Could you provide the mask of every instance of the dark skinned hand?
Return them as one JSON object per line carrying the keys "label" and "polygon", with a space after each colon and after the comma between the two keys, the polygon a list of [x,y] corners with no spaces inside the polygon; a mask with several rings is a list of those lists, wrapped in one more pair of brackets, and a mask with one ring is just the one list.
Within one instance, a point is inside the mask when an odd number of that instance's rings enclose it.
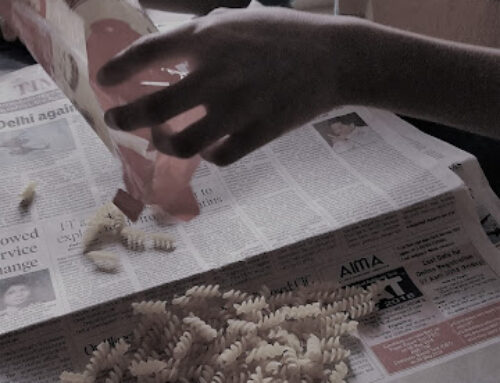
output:
{"label": "dark skinned hand", "polygon": [[[192,64],[190,74],[178,83],[126,105],[109,110],[106,114],[106,120],[111,126],[129,131],[142,127],[152,127],[154,144],[161,152],[184,158],[200,153],[207,159],[218,165],[228,165],[286,132],[305,123],[316,115],[342,103],[337,83],[341,67],[338,63],[346,60],[343,48],[342,32],[356,22],[349,18],[335,18],[276,8],[267,8],[263,10],[246,10],[219,12],[195,20],[175,31],[147,36],[136,42],[102,68],[98,77],[102,86],[110,86],[119,84],[155,61],[178,56],[188,58]],[[199,105],[204,105],[207,111],[207,116],[175,135],[167,135],[155,126]],[[331,55],[332,43],[339,48],[334,61],[324,63]],[[339,30],[332,35],[332,27]]]}

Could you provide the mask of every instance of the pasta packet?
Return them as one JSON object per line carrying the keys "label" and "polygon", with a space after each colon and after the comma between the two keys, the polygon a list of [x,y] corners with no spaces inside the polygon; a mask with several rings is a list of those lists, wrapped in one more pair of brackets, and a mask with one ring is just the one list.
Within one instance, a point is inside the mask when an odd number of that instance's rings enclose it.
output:
{"label": "pasta packet", "polygon": [[[155,63],[122,84],[114,87],[100,87],[96,81],[97,72],[108,60],[140,37],[158,31],[136,0],[0,0],[0,14],[16,31],[21,39],[34,56],[65,94],[71,100],[111,152],[121,160],[127,192],[139,203],[157,205],[168,214],[183,220],[189,220],[199,213],[198,204],[190,186],[190,180],[200,161],[199,155],[189,159],[180,159],[157,152],[151,142],[151,128],[160,129],[167,134],[175,133],[203,117],[205,113],[204,107],[199,106],[178,116],[159,127],[145,127],[130,133],[109,129],[104,120],[104,111],[114,106],[121,105],[175,83],[189,73],[189,63],[180,56]],[[115,202],[124,212],[133,211],[129,218],[136,219],[142,208],[129,209],[126,205],[132,198],[116,198]]]}

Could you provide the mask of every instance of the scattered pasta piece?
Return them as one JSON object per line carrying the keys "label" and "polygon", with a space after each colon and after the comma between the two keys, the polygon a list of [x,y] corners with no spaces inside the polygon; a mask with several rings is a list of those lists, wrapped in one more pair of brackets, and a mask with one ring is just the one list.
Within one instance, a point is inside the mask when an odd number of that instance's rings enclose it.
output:
{"label": "scattered pasta piece", "polygon": [[[154,249],[168,251],[173,251],[175,247],[173,238],[166,234],[162,233],[157,233],[148,235],[143,231],[133,227],[125,225],[127,220],[125,215],[115,204],[110,202],[100,207],[89,221],[86,229],[83,234],[82,243],[84,253],[88,253],[99,240],[104,237],[119,237],[127,248],[136,251],[142,251],[150,247],[149,242]],[[101,271],[113,272],[117,270],[118,261],[116,257],[113,258],[110,254],[102,251],[94,251],[90,257]],[[29,201],[29,191],[25,191],[26,197],[23,197],[23,201]],[[31,182],[27,189],[28,190],[32,183],[32,195],[34,195],[35,184]],[[186,297],[185,303],[189,302],[190,298]]]}
{"label": "scattered pasta piece", "polygon": [[104,205],[96,211],[96,216],[97,220],[104,226],[107,226],[108,229],[113,231],[113,233],[118,234],[125,227],[126,221],[126,217],[117,206],[111,202]]}
{"label": "scattered pasta piece", "polygon": [[83,247],[85,253],[104,235],[117,235],[121,232],[125,225],[126,219],[124,214],[112,203],[108,203],[98,209],[94,216],[89,220],[87,228],[83,235]]}
{"label": "scattered pasta piece", "polygon": [[187,290],[185,294],[186,296],[194,298],[212,298],[221,296],[221,293],[219,291],[219,285],[208,285],[206,286],[196,286]]}
{"label": "scattered pasta piece", "polygon": [[198,317],[194,316],[184,318],[183,322],[190,327],[196,332],[200,339],[206,342],[210,342],[217,337],[217,331],[213,329],[213,328]]}
{"label": "scattered pasta piece", "polygon": [[138,303],[132,303],[132,307],[135,315],[136,314],[151,315],[155,314],[159,315],[167,313],[166,308],[166,302],[162,301],[143,301]]}
{"label": "scattered pasta piece", "polygon": [[130,227],[126,227],[120,232],[121,236],[124,243],[129,249],[138,251],[145,249],[146,233],[141,230]]}
{"label": "scattered pasta piece", "polygon": [[373,301],[368,301],[370,302],[365,302],[354,305],[352,305],[349,309],[349,314],[352,319],[358,319],[358,318],[366,316],[373,312],[375,306]]}
{"label": "scattered pasta piece", "polygon": [[[320,283],[317,288],[311,287],[288,294],[271,295],[269,289],[264,288],[261,295],[232,290],[225,292],[220,290],[219,285],[195,286],[170,301],[145,301],[132,304],[134,315],[139,317],[129,344],[121,339],[113,348],[106,342],[97,347],[83,373],[79,374],[67,372],[61,374],[60,381],[64,383],[123,382],[177,382],[224,383],[228,382],[263,383],[288,383],[317,382],[344,383],[349,371],[345,360],[350,357],[350,351],[342,346],[342,338],[357,331],[358,322],[353,320],[371,314],[375,308],[374,294],[380,286],[338,288],[335,284]],[[88,256],[96,256],[102,256],[102,252],[91,252]]]}
{"label": "scattered pasta piece", "polygon": [[326,376],[328,382],[331,383],[344,383],[346,377],[348,373],[348,369],[347,365],[343,362],[341,362],[336,365],[334,371],[328,370],[325,371],[325,378]]}
{"label": "scattered pasta piece", "polygon": [[137,377],[150,375],[153,373],[157,373],[161,371],[167,367],[167,363],[149,357],[147,361],[132,362],[130,367],[130,371],[132,375]]}
{"label": "scattered pasta piece", "polygon": [[113,253],[105,251],[92,251],[86,254],[92,261],[96,266],[100,270],[108,272],[114,272],[118,270],[120,262],[118,256]]}
{"label": "scattered pasta piece", "polygon": [[249,295],[250,294],[236,290],[231,289],[223,294],[223,298],[231,303],[240,303],[247,299]]}
{"label": "scattered pasta piece", "polygon": [[240,304],[234,304],[237,314],[251,314],[261,310],[267,307],[268,307],[265,298],[261,296],[262,297],[251,298],[245,301]]}
{"label": "scattered pasta piece", "polygon": [[21,198],[20,205],[24,207],[28,207],[32,202],[35,196],[37,183],[33,181],[30,181],[20,195]]}
{"label": "scattered pasta piece", "polygon": [[193,336],[190,331],[186,331],[180,338],[173,351],[173,356],[174,358],[179,360],[184,358],[190,350],[191,347],[193,343]]}
{"label": "scattered pasta piece", "polygon": [[149,236],[152,242],[152,245],[154,249],[167,251],[171,251],[175,249],[175,243],[173,238],[166,234],[162,233],[156,233]]}

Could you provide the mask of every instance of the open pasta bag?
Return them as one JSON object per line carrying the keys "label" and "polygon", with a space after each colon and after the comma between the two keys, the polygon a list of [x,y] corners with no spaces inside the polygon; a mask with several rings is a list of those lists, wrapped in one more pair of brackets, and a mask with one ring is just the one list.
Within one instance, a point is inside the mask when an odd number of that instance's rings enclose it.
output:
{"label": "open pasta bag", "polygon": [[[189,64],[181,56],[153,64],[124,83],[113,87],[99,87],[96,78],[98,70],[111,58],[143,35],[156,32],[156,27],[135,0],[0,0],[0,15],[7,20],[33,55],[86,119],[112,153],[120,159],[123,166],[124,180],[128,193],[143,204],[157,205],[171,215],[183,220],[190,219],[199,213],[199,207],[190,186],[190,180],[200,161],[198,156],[188,159],[180,159],[160,153],[152,146],[151,129],[161,129],[166,134],[178,132],[204,116],[206,110],[199,106],[173,119],[159,127],[145,127],[130,133],[112,130],[104,122],[104,111],[114,106],[121,105],[175,83],[188,74]],[[127,206],[119,206],[127,213]]]}

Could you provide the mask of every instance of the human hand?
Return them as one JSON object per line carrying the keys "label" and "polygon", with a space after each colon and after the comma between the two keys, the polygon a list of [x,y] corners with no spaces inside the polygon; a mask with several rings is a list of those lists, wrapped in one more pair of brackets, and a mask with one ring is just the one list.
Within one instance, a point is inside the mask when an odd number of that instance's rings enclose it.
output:
{"label": "human hand", "polygon": [[[160,152],[186,159],[198,153],[208,160],[218,165],[228,165],[286,132],[305,123],[317,115],[342,103],[340,81],[343,65],[348,59],[343,30],[349,32],[352,19],[339,19],[328,16],[320,16],[289,10],[268,8],[263,10],[230,11],[197,19],[172,32],[147,36],[135,43],[104,66],[97,77],[102,86],[112,86],[123,82],[148,65],[168,57],[185,56],[193,66],[189,75],[178,83],[128,104],[109,110],[106,114],[106,120],[110,126],[128,131],[143,127],[152,127],[153,143]],[[206,116],[178,133],[168,135],[157,126],[186,111],[203,104],[208,112]]]}
{"label": "human hand", "polygon": [[11,42],[16,40],[17,38],[17,34],[13,28],[9,25],[7,21],[0,17],[0,37],[7,41]]}

